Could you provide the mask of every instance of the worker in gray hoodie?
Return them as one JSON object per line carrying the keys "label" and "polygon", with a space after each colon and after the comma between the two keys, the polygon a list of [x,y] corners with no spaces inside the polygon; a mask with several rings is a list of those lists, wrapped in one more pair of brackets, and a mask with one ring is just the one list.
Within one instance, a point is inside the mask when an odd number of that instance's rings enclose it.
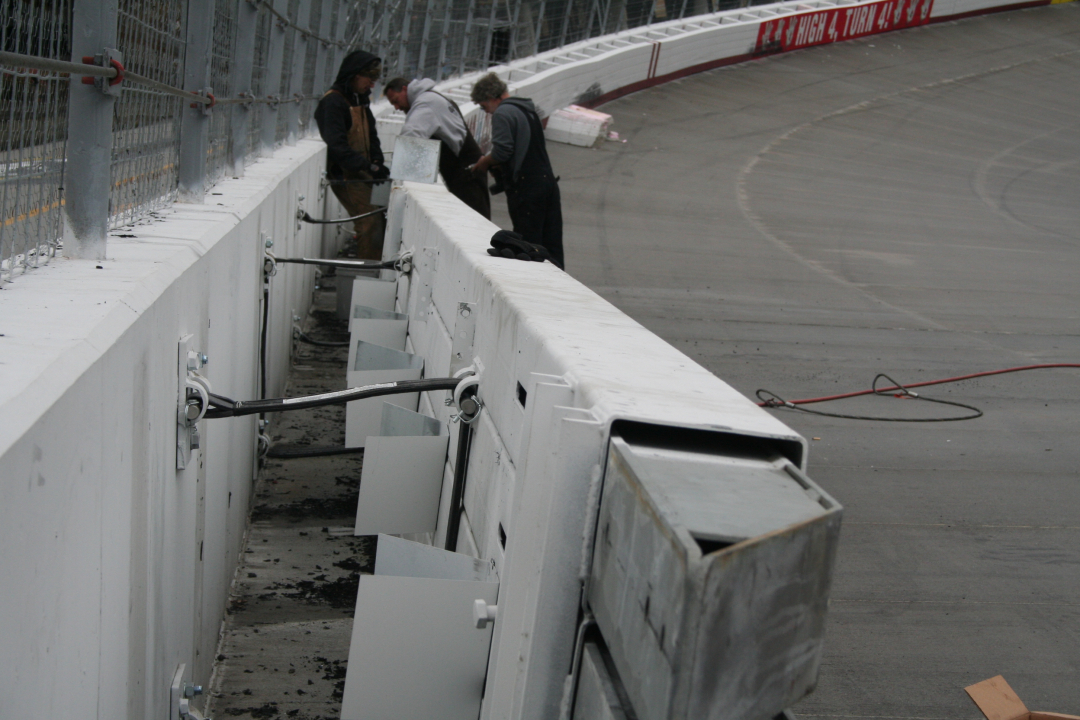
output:
{"label": "worker in gray hoodie", "polygon": [[493,72],[474,83],[470,98],[492,116],[492,151],[477,162],[473,172],[485,172],[493,165],[499,165],[506,190],[508,210],[513,224],[513,230],[527,241],[546,247],[557,267],[564,268],[562,233],[561,198],[557,182],[547,153],[542,124],[533,102],[527,98],[510,97],[507,85]]}
{"label": "worker in gray hoodie", "polygon": [[457,104],[434,89],[436,81],[429,79],[408,80],[399,77],[389,80],[383,92],[395,109],[407,113],[401,136],[439,139],[441,143],[439,169],[449,191],[487,219],[491,217],[489,192],[487,186],[486,173],[474,175],[470,170],[483,154],[468,128]]}

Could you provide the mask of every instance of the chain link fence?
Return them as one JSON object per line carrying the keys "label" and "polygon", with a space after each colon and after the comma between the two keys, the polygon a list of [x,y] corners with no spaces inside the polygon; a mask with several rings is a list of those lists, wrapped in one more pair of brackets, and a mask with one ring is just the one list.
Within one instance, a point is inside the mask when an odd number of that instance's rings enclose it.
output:
{"label": "chain link fence", "polygon": [[[385,76],[445,78],[476,71],[589,38],[662,21],[766,2],[753,0],[0,0],[0,45],[5,53],[67,63],[69,71],[32,68],[6,58],[0,66],[0,212],[0,283],[47,261],[62,245],[64,208],[75,189],[64,195],[65,163],[79,162],[79,158],[66,158],[66,139],[80,119],[67,117],[69,85],[80,80],[70,48],[73,8],[114,4],[114,34],[126,74],[114,102],[107,228],[117,228],[139,222],[177,199],[183,161],[182,115],[211,103],[206,90],[218,100],[205,115],[205,167],[200,168],[206,188],[278,145],[314,131],[313,108],[334,79],[341,58],[350,50],[363,49],[382,57]],[[187,57],[190,13],[213,14],[209,58]],[[189,64],[208,61],[205,87],[186,87]],[[235,113],[244,113],[245,122],[233,122]],[[239,46],[251,49],[239,56]]]}
{"label": "chain link fence", "polygon": [[[68,80],[56,74],[32,69],[5,69],[0,77],[0,240],[0,284],[18,273],[47,262],[55,254],[62,231],[63,173],[67,119]],[[0,47],[3,51],[50,58],[70,57],[70,0],[30,3],[4,0],[0,23]]]}

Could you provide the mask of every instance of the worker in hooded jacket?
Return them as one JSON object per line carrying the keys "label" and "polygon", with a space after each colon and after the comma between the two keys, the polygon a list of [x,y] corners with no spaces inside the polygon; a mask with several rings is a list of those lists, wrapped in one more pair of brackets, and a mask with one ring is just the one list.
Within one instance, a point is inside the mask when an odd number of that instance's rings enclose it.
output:
{"label": "worker in hooded jacket", "polygon": [[438,139],[441,143],[439,169],[448,190],[487,219],[491,218],[490,203],[486,173],[474,175],[469,169],[481,158],[481,150],[468,128],[460,109],[454,101],[434,90],[436,82],[430,79],[407,80],[400,77],[389,80],[383,93],[396,109],[407,114],[400,136]]}
{"label": "worker in hooded jacket", "polygon": [[[381,60],[374,55],[363,51],[355,51],[346,56],[342,62],[334,84],[319,102],[314,115],[321,136],[327,145],[327,175],[332,190],[351,217],[377,209],[371,203],[372,181],[387,178],[390,172],[385,166],[374,117],[369,106],[370,92],[381,73]],[[381,260],[385,222],[382,212],[354,221],[357,245],[357,258]]]}

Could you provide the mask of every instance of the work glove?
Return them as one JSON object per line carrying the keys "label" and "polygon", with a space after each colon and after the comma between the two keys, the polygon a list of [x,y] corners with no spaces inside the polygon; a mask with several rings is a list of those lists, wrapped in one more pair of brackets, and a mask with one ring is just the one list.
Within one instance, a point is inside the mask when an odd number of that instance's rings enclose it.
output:
{"label": "work glove", "polygon": [[542,262],[546,260],[554,262],[547,249],[542,246],[526,241],[520,234],[505,230],[500,230],[493,235],[490,241],[492,247],[488,249],[488,253],[493,256],[526,261]]}
{"label": "work glove", "polygon": [[384,165],[373,165],[372,175],[375,180],[383,180],[389,177],[391,171]]}

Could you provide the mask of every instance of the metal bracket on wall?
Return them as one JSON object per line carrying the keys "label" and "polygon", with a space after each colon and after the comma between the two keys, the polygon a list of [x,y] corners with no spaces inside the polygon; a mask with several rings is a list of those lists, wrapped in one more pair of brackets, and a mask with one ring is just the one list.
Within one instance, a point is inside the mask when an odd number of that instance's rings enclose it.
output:
{"label": "metal bracket on wall", "polygon": [[476,308],[474,303],[458,302],[456,320],[452,340],[452,349],[450,361],[450,375],[455,376],[458,371],[472,364],[473,354],[473,346],[476,318]]}
{"label": "metal bracket on wall", "polygon": [[184,470],[190,462],[192,451],[201,448],[201,439],[198,424],[209,406],[210,382],[198,372],[208,363],[208,356],[192,349],[193,334],[182,336],[178,344],[177,439],[176,470]]}
{"label": "metal bracket on wall", "polygon": [[198,696],[203,694],[203,688],[188,681],[186,664],[180,664],[175,671],[170,688],[170,709],[169,720],[212,720],[190,705],[191,698]]}
{"label": "metal bracket on wall", "polygon": [[432,288],[438,265],[438,253],[436,248],[424,247],[414,262],[419,271],[418,278],[420,285],[418,294],[417,309],[418,318],[426,321],[433,311]]}

